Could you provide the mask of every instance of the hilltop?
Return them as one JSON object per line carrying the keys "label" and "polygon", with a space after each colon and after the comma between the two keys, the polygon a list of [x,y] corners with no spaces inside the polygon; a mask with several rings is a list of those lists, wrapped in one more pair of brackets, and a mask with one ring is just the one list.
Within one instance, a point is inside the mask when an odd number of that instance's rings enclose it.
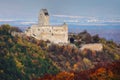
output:
{"label": "hilltop", "polygon": [[[71,44],[66,45],[64,45],[52,44],[49,41],[36,40],[35,38],[26,36],[27,35],[21,36],[16,35],[14,36],[10,33],[15,32],[21,32],[21,30],[19,28],[10,26],[11,25],[1,25],[0,28],[0,80],[18,80],[16,79],[25,80],[39,79],[42,80],[62,80],[64,79],[60,77],[64,77],[63,74],[66,76],[70,77],[69,79],[70,80],[75,80],[71,77],[74,75],[83,77],[81,76],[88,71],[92,69],[94,70],[88,74],[91,75],[92,76],[96,76],[92,74],[97,71],[99,71],[99,68],[104,67],[102,68],[103,72],[104,70],[113,68],[114,69],[110,70],[113,76],[108,78],[113,79],[120,79],[118,76],[120,73],[120,72],[116,72],[116,69],[119,69],[119,67],[113,67],[119,65],[120,57],[120,46],[112,41],[108,41],[104,39],[99,37],[98,35],[92,36],[89,33],[85,32],[80,33],[75,35],[69,36],[69,38],[74,38],[74,42],[72,44],[76,46],[77,47],[71,46]],[[94,51],[87,49],[86,49],[82,51],[79,49],[81,44],[85,44],[86,43],[99,43],[103,44],[103,50],[101,51]],[[109,67],[109,66],[105,64],[109,64],[111,66],[110,68],[106,68]],[[46,77],[45,75],[49,75],[51,77]],[[82,74],[80,74],[81,70],[84,73]],[[66,80],[69,78],[65,77],[64,80]],[[84,75],[87,77],[88,73]],[[59,76],[56,78],[54,78],[54,76]],[[48,46],[48,44],[51,44],[51,45]],[[92,77],[91,80],[94,80]],[[77,80],[79,80],[80,79],[74,79]],[[98,77],[99,78],[98,76],[95,77]]]}

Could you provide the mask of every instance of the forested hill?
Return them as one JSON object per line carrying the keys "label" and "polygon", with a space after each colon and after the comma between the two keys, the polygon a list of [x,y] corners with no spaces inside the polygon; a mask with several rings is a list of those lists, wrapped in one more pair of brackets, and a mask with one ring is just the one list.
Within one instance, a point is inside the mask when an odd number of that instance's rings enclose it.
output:
{"label": "forested hill", "polygon": [[0,28],[0,80],[29,80],[33,78],[42,76],[47,73],[50,74],[56,74],[59,70],[53,65],[52,61],[47,58],[46,57],[45,55],[46,51],[43,51],[40,46],[37,45],[37,41],[36,39],[36,43],[34,39],[27,37],[23,39],[22,37],[17,37],[19,36],[14,37],[9,33],[14,30],[14,31],[18,30],[18,29],[14,27],[10,27],[9,25],[2,25]]}
{"label": "forested hill", "polygon": [[[12,27],[9,25],[1,25],[0,28],[0,80],[38,80],[36,79],[45,80],[79,80],[81,77],[81,80],[87,80],[89,79],[94,80],[98,79],[99,80],[103,78],[108,79],[106,80],[113,79],[120,79],[119,74],[120,76],[120,71],[117,72],[117,70],[120,70],[119,66],[120,56],[120,46],[115,43],[112,41],[107,41],[104,39],[102,39],[97,36],[93,36],[89,35],[88,37],[81,37],[81,35],[86,34],[86,32],[78,34],[79,35],[73,35],[76,40],[80,38],[82,39],[82,42],[87,43],[91,42],[92,39],[92,43],[97,42],[102,43],[104,50],[100,52],[88,50],[86,49],[82,51],[79,50],[79,45],[80,45],[79,41],[73,43],[78,47],[74,47],[69,44],[67,45],[62,45],[52,44],[48,41],[37,40],[32,37],[25,36],[12,36],[11,33],[14,32],[21,32],[21,30],[16,27]],[[104,76],[99,77],[99,74]],[[109,76],[107,74],[110,72]],[[88,73],[89,71],[89,74],[85,74]]]}

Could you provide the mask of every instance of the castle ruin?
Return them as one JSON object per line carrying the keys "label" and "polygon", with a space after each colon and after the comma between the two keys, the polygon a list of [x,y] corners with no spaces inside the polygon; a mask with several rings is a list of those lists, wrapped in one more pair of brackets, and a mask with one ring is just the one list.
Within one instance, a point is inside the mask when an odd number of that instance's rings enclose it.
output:
{"label": "castle ruin", "polygon": [[68,28],[67,24],[64,23],[63,25],[50,25],[49,22],[49,14],[47,10],[48,9],[42,9],[40,12],[38,19],[38,24],[34,25],[33,25],[26,30],[25,33],[27,36],[31,36],[39,40],[42,40],[47,41],[48,40],[53,43],[58,43],[56,44],[61,43],[68,43]]}

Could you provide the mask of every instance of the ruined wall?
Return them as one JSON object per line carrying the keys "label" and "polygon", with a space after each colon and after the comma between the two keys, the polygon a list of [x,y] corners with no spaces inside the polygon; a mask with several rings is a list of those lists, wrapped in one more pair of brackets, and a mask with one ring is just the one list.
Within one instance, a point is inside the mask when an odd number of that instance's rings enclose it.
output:
{"label": "ruined wall", "polygon": [[38,25],[34,25],[26,30],[25,33],[26,34],[29,36],[35,37],[37,39],[42,40],[46,40],[44,41],[49,40],[54,43],[67,43],[68,41],[68,29],[67,25],[63,24],[65,25],[63,25],[59,26],[61,25],[57,26],[39,26],[38,28]]}
{"label": "ruined wall", "polygon": [[103,45],[100,43],[96,43],[92,44],[87,44],[81,45],[83,46],[79,49],[81,50],[88,49],[94,51],[102,51],[103,49]]}

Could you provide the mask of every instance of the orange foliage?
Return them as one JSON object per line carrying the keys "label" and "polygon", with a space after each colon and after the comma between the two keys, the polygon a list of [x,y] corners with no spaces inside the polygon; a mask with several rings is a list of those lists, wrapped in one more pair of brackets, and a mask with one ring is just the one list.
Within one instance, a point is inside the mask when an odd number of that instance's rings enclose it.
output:
{"label": "orange foliage", "polygon": [[[119,78],[120,74],[120,61],[116,62],[114,62],[111,64],[107,63],[107,64],[103,66],[97,65],[100,66],[93,69],[88,70],[80,72],[61,72],[56,75],[47,75],[37,80],[120,80],[120,76]],[[78,65],[73,65],[76,66]]]}
{"label": "orange foliage", "polygon": [[37,79],[40,80],[74,80],[74,74],[73,73],[65,72],[61,72],[55,76],[47,75],[43,78]]}
{"label": "orange foliage", "polygon": [[94,72],[95,73],[90,74],[91,79],[94,80],[109,80],[113,78],[113,74],[112,71],[108,70],[105,68],[102,67],[100,68]]}
{"label": "orange foliage", "polygon": [[75,74],[66,72],[62,72],[60,73],[56,76],[56,80],[74,80],[73,77],[74,79],[74,75]]}

